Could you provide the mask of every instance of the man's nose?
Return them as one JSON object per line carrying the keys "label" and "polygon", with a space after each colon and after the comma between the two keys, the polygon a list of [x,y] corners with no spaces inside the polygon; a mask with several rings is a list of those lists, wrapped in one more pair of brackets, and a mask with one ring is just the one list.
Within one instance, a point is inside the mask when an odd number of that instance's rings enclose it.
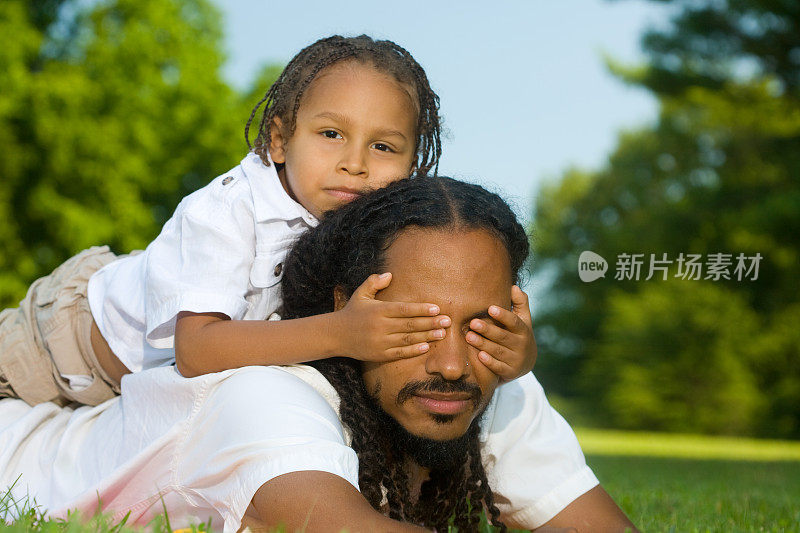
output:
{"label": "man's nose", "polygon": [[367,153],[368,149],[366,149],[361,146],[354,144],[345,147],[339,165],[339,170],[352,175],[366,178],[368,176]]}
{"label": "man's nose", "polygon": [[446,330],[445,338],[441,340],[430,342],[430,348],[427,354],[426,363],[426,371],[430,374],[439,374],[443,379],[453,381],[470,376],[471,368],[469,364],[470,350],[474,349],[466,341],[464,336],[456,328],[451,327]]}

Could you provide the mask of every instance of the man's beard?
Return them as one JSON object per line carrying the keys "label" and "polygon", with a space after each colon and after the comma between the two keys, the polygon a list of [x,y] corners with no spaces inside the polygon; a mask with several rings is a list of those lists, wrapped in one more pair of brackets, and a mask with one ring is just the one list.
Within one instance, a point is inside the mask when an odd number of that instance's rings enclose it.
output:
{"label": "man's beard", "polygon": [[[472,399],[476,409],[480,408],[466,432],[457,438],[445,441],[414,435],[384,410],[374,396],[369,395],[374,413],[385,436],[387,442],[392,443],[394,450],[411,459],[420,466],[432,470],[448,471],[457,466],[467,455],[472,439],[477,438],[483,413],[487,402],[481,407],[480,389],[458,382],[448,382],[440,378],[434,378],[425,382],[419,382],[403,388],[398,395],[398,404],[407,400],[415,391],[424,390],[443,392],[478,390]],[[455,415],[431,414],[432,418],[439,424],[446,424],[456,419]]]}
{"label": "man's beard", "polygon": [[432,470],[448,471],[454,469],[467,455],[472,439],[477,437],[480,426],[480,415],[475,418],[466,432],[461,436],[451,440],[441,441],[415,435],[410,432],[387,413],[383,412],[385,419],[384,425],[388,437],[395,445],[397,450],[404,454],[420,466]]}

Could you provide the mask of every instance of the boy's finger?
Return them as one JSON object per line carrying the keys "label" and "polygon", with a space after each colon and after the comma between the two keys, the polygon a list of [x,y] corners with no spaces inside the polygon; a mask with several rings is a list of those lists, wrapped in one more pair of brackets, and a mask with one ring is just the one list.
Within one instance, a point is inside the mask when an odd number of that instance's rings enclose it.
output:
{"label": "boy's finger", "polygon": [[400,318],[394,318],[390,319],[392,323],[388,333],[399,333],[426,332],[432,330],[437,330],[441,328],[448,328],[451,324],[451,319],[445,315],[439,315],[435,317],[422,317]]}
{"label": "boy's finger", "polygon": [[514,334],[507,329],[503,328],[484,320],[478,319],[472,319],[469,325],[471,329],[480,335],[496,343],[507,346],[514,341]]}
{"label": "boy's finger", "polygon": [[385,302],[386,307],[385,316],[396,318],[406,318],[417,317],[434,316],[439,315],[440,309],[436,304],[422,303],[398,302]]}
{"label": "boy's finger", "polygon": [[511,296],[512,306],[512,311],[520,317],[528,326],[532,326],[532,319],[529,304],[529,299],[526,293],[518,286],[514,285],[512,288]]}
{"label": "boy's finger", "polygon": [[371,274],[353,293],[353,297],[360,299],[375,299],[377,292],[386,288],[390,284],[392,276],[389,272],[378,275],[379,274]]}
{"label": "boy's finger", "polygon": [[511,331],[517,332],[522,328],[523,323],[520,317],[514,312],[508,310],[496,305],[493,305],[488,308],[488,312],[491,317],[501,325]]}
{"label": "boy's finger", "polygon": [[435,341],[443,339],[447,332],[443,329],[433,329],[435,330],[406,333],[397,333],[385,336],[388,344],[393,347],[403,347],[416,345],[428,342],[429,341]]}
{"label": "boy's finger", "polygon": [[514,371],[509,365],[493,357],[488,353],[484,351],[480,351],[478,355],[479,361],[495,374],[505,380],[509,380],[514,378]]}
{"label": "boy's finger", "polygon": [[467,342],[474,347],[486,352],[494,358],[503,361],[509,358],[513,353],[510,349],[492,341],[472,331],[468,331],[465,336]]}
{"label": "boy's finger", "polygon": [[386,356],[384,360],[388,361],[415,357],[426,353],[429,349],[429,343],[419,343],[414,345],[398,347],[390,349],[385,352]]}

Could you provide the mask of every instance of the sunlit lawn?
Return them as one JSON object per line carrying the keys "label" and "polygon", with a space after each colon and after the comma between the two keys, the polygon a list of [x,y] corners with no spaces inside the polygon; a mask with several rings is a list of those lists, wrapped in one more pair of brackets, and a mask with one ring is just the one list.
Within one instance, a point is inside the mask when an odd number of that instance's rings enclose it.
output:
{"label": "sunlit lawn", "polygon": [[707,532],[749,532],[753,531],[800,532],[800,442],[773,441],[630,432],[619,432],[578,429],[577,434],[589,463],[605,487],[642,531]]}
{"label": "sunlit lawn", "polygon": [[[772,441],[666,434],[577,429],[577,434],[590,465],[608,491],[643,532],[800,532],[800,442]],[[84,533],[90,531],[121,533],[113,524],[102,522],[82,527],[75,522],[68,524],[42,520],[40,514],[30,512],[27,517],[9,526],[0,525],[0,530]],[[163,519],[148,531],[168,532],[170,528]]]}

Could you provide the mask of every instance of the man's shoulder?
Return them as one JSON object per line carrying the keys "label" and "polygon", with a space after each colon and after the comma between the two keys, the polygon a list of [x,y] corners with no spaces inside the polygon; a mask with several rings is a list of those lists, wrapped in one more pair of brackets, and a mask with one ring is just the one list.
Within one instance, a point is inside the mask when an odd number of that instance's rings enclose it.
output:
{"label": "man's shoulder", "polygon": [[293,365],[285,365],[268,367],[277,371],[284,372],[297,378],[306,384],[323,398],[338,415],[340,401],[339,395],[329,381],[317,370],[309,365],[299,364]]}
{"label": "man's shoulder", "polygon": [[338,397],[330,384],[315,369],[302,365],[274,366],[249,366],[193,378],[187,381],[200,381],[197,385],[205,388],[216,398],[215,403],[226,405],[227,409],[247,411],[258,409],[261,417],[280,419],[288,417],[303,421],[324,422],[329,430],[333,430],[342,437],[344,433],[338,414]]}
{"label": "man's shoulder", "polygon": [[[334,410],[338,410],[338,395],[328,381],[315,369],[307,365],[299,364],[295,365],[250,366],[218,372],[219,379],[213,380],[220,382],[232,380],[244,387],[249,387],[249,382],[252,381],[259,384],[258,388],[264,390],[266,394],[284,396],[284,393],[294,393],[309,397],[317,398]],[[288,401],[293,401],[290,396]],[[286,387],[292,389],[287,391]]]}
{"label": "man's shoulder", "polygon": [[502,432],[517,421],[534,419],[541,415],[543,411],[553,409],[547,401],[542,387],[531,372],[512,381],[498,387],[484,413],[482,423],[481,440],[486,441],[490,435]]}

